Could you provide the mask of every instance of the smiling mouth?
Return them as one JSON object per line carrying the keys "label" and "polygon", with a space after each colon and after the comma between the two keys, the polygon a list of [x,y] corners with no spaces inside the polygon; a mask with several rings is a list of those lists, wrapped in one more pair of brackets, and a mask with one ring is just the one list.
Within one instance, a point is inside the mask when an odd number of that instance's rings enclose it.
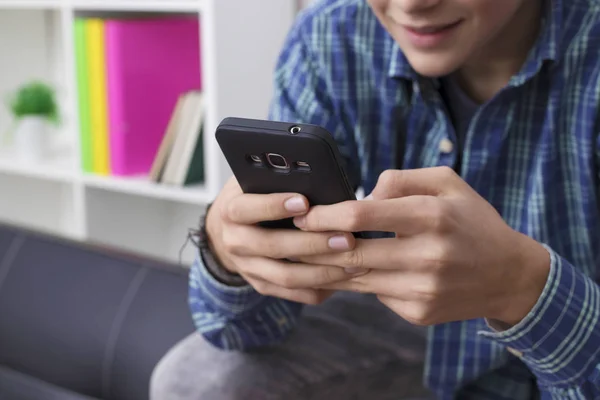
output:
{"label": "smiling mouth", "polygon": [[441,32],[455,27],[461,23],[463,19],[456,20],[452,22],[448,23],[423,24],[417,25],[405,24],[400,21],[393,13],[388,10],[385,14],[393,23],[406,29],[416,34],[422,35],[433,34]]}
{"label": "smiling mouth", "polygon": [[441,24],[422,26],[418,26],[402,25],[405,29],[413,33],[420,35],[427,35],[436,34],[444,31],[449,30],[459,25],[463,21],[459,20],[454,22],[446,24]]}

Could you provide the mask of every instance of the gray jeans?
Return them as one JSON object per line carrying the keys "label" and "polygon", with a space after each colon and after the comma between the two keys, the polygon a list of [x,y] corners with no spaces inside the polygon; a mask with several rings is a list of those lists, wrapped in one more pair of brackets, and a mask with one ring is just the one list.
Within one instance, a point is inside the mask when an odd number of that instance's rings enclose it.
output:
{"label": "gray jeans", "polygon": [[322,305],[305,307],[301,321],[289,339],[282,344],[251,352],[222,351],[212,347],[198,334],[193,334],[174,347],[155,368],[151,383],[151,400],[338,400],[377,400],[426,399],[433,398],[422,386],[423,365],[426,341],[425,329],[412,326],[385,307],[374,296],[349,293],[338,293]]}

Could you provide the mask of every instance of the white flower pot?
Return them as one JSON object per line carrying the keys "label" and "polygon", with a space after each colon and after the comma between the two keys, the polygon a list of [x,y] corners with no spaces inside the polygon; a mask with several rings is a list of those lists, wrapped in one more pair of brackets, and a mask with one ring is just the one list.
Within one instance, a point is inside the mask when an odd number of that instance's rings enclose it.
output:
{"label": "white flower pot", "polygon": [[14,136],[14,150],[17,157],[20,161],[27,162],[37,162],[43,159],[47,154],[49,143],[49,136],[48,122],[44,117],[31,116],[29,117],[23,117],[18,123]]}

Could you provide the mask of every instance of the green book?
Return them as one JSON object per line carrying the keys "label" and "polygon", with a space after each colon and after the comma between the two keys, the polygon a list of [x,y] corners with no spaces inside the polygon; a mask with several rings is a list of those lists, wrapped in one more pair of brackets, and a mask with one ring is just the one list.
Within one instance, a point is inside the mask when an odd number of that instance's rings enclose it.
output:
{"label": "green book", "polygon": [[203,124],[201,124],[200,129],[196,143],[195,149],[194,149],[184,181],[183,185],[190,185],[204,182],[204,168],[203,145]]}
{"label": "green book", "polygon": [[85,19],[81,18],[76,18],[74,24],[75,58],[76,65],[77,97],[79,120],[79,129],[81,160],[81,166],[84,172],[89,173],[93,173],[93,156],[90,106],[89,93],[88,64],[87,66],[86,51]]}

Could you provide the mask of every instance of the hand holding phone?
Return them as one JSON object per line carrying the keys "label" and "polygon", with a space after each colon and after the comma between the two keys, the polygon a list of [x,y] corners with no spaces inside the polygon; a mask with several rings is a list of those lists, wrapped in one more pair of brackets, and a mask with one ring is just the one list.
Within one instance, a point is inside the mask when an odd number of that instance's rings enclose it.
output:
{"label": "hand holding phone", "polygon": [[320,127],[233,118],[227,118],[218,126],[217,139],[235,175],[227,184],[215,201],[207,216],[207,231],[213,251],[223,266],[230,271],[242,275],[259,293],[308,304],[318,304],[332,293],[314,288],[349,279],[359,274],[341,268],[324,265],[309,265],[287,261],[306,256],[350,251],[355,245],[354,235],[344,232],[306,232],[293,228],[292,218],[307,213],[310,206],[356,199],[342,168],[340,156],[329,134]]}
{"label": "hand holding phone", "polygon": [[245,194],[235,178],[231,178],[214,202],[207,216],[207,231],[214,255],[228,271],[242,275],[249,284],[260,293],[306,304],[318,304],[330,296],[332,292],[315,288],[352,278],[357,275],[348,273],[342,268],[330,266],[308,265],[286,261],[304,256],[340,252],[354,249],[355,241],[353,235],[347,233],[325,232],[304,232],[299,230],[266,228],[256,224],[260,221],[279,220],[306,214],[308,207],[308,201],[304,196],[292,193],[252,194]]}
{"label": "hand holding phone", "polygon": [[[299,124],[239,118],[225,118],[217,129],[216,138],[228,162],[242,189],[246,193],[262,194],[279,193],[300,193],[306,197],[310,205],[328,205],[350,200],[356,200],[355,193],[344,168],[341,156],[331,134],[321,127],[307,124]],[[260,221],[263,226],[278,228],[295,228],[291,219]]]}

